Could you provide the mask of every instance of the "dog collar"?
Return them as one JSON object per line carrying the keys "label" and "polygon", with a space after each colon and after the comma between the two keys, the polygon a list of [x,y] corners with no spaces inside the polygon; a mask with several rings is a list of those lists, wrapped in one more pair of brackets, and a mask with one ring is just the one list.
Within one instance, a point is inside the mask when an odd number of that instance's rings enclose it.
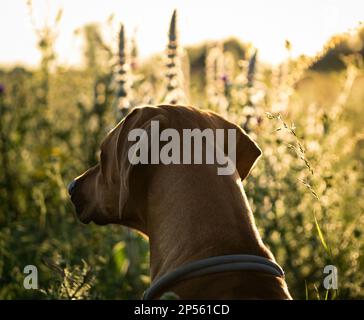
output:
{"label": "dog collar", "polygon": [[222,272],[246,270],[247,271],[254,271],[267,273],[279,277],[284,277],[284,271],[277,263],[269,259],[263,257],[252,255],[225,255],[223,256],[217,256],[191,262],[184,265],[164,275],[152,283],[151,287],[146,290],[143,296],[142,300],[150,300],[158,293],[177,282],[193,278],[199,276]]}

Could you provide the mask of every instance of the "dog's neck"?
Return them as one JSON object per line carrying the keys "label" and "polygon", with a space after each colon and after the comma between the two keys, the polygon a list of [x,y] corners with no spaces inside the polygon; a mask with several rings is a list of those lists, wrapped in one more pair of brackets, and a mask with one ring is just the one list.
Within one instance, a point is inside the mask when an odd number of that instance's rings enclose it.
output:
{"label": "dog's neck", "polygon": [[150,243],[150,256],[151,276],[153,280],[182,265],[189,262],[213,256],[233,254],[252,254],[262,256],[273,259],[271,253],[265,248],[257,231],[252,213],[238,175],[230,176],[217,176],[215,166],[160,166],[149,183],[147,226]]}

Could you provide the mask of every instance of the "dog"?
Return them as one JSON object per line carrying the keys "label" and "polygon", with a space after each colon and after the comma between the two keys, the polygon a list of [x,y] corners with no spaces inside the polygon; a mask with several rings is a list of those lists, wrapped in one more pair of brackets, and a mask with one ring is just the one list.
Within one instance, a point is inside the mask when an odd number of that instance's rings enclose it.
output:
{"label": "dog", "polygon": [[[239,254],[254,255],[274,261],[274,256],[263,243],[256,226],[242,183],[247,177],[261,155],[261,150],[242,129],[213,112],[185,106],[160,105],[156,107],[148,106],[135,108],[110,132],[101,144],[100,163],[87,171],[71,183],[69,190],[78,218],[85,224],[93,222],[99,225],[118,224],[135,229],[149,237],[150,249],[150,270],[152,283],[181,266],[197,260],[224,255],[235,255]],[[179,133],[183,129],[236,129],[236,171],[231,175],[216,175],[216,165],[173,164],[167,165],[162,164],[132,165],[128,156],[129,151],[133,144],[128,138],[129,133],[137,127],[150,132],[151,121],[159,121],[162,128],[175,128]],[[180,299],[292,299],[284,278],[253,270],[241,270],[202,275],[172,284],[166,291],[175,292]],[[153,298],[159,298],[164,292],[160,292]]]}

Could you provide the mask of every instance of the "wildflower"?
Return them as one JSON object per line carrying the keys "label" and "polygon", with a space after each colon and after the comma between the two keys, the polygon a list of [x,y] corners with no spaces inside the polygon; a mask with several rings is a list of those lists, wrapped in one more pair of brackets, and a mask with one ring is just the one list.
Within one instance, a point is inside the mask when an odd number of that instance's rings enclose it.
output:
{"label": "wildflower", "polygon": [[131,98],[131,94],[130,89],[131,86],[130,81],[130,67],[126,50],[126,43],[124,26],[121,25],[119,36],[118,59],[118,65],[116,69],[115,81],[117,86],[116,93],[115,107],[117,112],[117,117],[120,119],[127,114],[131,106],[130,102]]}
{"label": "wildflower", "polygon": [[221,79],[224,83],[226,85],[230,84],[229,83],[229,78],[227,74],[223,74],[221,77]]}
{"label": "wildflower", "polygon": [[251,56],[248,67],[248,73],[247,77],[248,81],[248,87],[253,87],[254,77],[256,72],[257,54],[257,49],[252,56]]}
{"label": "wildflower", "polygon": [[167,70],[165,75],[167,82],[166,89],[167,87],[167,93],[165,99],[168,103],[174,104],[183,103],[186,99],[184,88],[184,77],[181,65],[181,50],[178,44],[177,19],[177,11],[175,10],[172,16],[168,36],[168,43],[166,55],[167,59],[166,64]]}

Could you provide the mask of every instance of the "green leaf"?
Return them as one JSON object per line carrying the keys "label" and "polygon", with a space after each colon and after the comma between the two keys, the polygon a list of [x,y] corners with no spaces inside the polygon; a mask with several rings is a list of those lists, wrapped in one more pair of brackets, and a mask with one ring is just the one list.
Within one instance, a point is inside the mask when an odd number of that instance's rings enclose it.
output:
{"label": "green leaf", "polygon": [[326,252],[331,256],[331,253],[327,244],[324,238],[323,232],[322,231],[317,220],[315,212],[314,215],[315,225],[318,232],[319,238]]}
{"label": "green leaf", "polygon": [[308,291],[308,287],[306,279],[305,282],[305,296],[306,300],[309,300]]}
{"label": "green leaf", "polygon": [[327,301],[328,299],[329,290],[326,290],[325,299],[323,300]]}
{"label": "green leaf", "polygon": [[121,242],[116,243],[113,248],[113,258],[116,266],[119,271],[124,274],[126,273],[129,266],[129,261],[127,257],[126,250],[126,246],[125,242],[121,241]]}

